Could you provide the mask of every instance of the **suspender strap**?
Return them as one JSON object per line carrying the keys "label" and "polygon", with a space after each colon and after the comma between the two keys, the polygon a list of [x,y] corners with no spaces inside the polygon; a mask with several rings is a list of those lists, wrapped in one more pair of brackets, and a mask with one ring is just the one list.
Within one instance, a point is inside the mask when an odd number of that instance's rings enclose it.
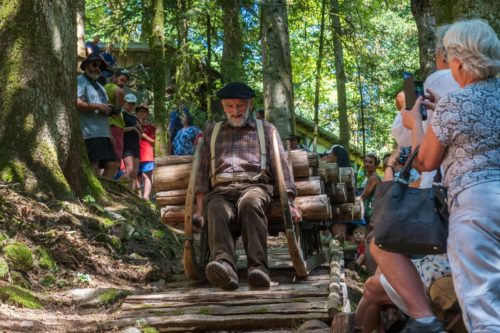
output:
{"label": "suspender strap", "polygon": [[[258,176],[262,175],[266,171],[267,161],[266,146],[264,129],[262,120],[256,119],[257,131],[259,143],[260,153],[260,164],[261,172]],[[217,184],[216,174],[215,159],[215,146],[218,133],[223,122],[217,122],[214,126],[211,136],[210,143],[210,149],[211,171],[211,183],[213,187]]]}
{"label": "suspender strap", "polygon": [[263,173],[266,169],[267,162],[266,147],[264,131],[263,124],[262,120],[258,119],[256,119],[257,129],[259,142],[260,150],[261,169],[261,173]]}
{"label": "suspender strap", "polygon": [[212,186],[216,186],[216,178],[215,169],[216,171],[215,164],[215,146],[218,133],[219,133],[222,122],[217,122],[214,127],[213,131],[212,132],[210,143],[210,149],[211,169],[211,180]]}

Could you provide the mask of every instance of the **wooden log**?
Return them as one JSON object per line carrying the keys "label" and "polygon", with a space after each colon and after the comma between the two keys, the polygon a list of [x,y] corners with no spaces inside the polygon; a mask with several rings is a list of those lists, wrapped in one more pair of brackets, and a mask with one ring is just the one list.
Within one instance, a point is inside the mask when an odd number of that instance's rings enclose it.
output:
{"label": "wooden log", "polygon": [[155,168],[153,173],[154,181],[154,190],[157,192],[175,190],[183,189],[187,189],[190,175],[192,167],[192,163],[187,163],[183,164],[177,164],[158,167]]}
{"label": "wooden log", "polygon": [[184,205],[186,200],[186,197],[187,189],[182,189],[178,190],[175,190],[159,192],[156,193],[156,200],[158,204],[160,207],[172,205]]}
{"label": "wooden log", "polygon": [[161,213],[162,221],[163,223],[171,225],[176,224],[180,224],[184,223],[184,218],[185,206],[183,205],[177,205],[173,206],[165,206],[165,207],[161,209]]}
{"label": "wooden log", "polygon": [[156,167],[172,165],[192,163],[193,159],[193,155],[168,155],[170,156],[159,157],[155,159],[155,165]]}
{"label": "wooden log", "polygon": [[339,168],[339,181],[345,183],[347,188],[351,189],[356,187],[355,173],[353,168],[351,167],[343,167]]}
{"label": "wooden log", "polygon": [[318,168],[319,166],[319,157],[318,153],[314,152],[308,152],[307,155],[309,163],[309,166],[312,168]]}
{"label": "wooden log", "polygon": [[355,203],[353,207],[353,216],[355,220],[360,220],[363,218],[364,212],[364,205],[362,200],[361,197],[356,197],[355,199]]}
{"label": "wooden log", "polygon": [[355,314],[353,313],[340,313],[336,315],[335,316],[332,323],[331,330],[332,333],[354,333],[355,331]]}
{"label": "wooden log", "polygon": [[431,301],[439,308],[444,311],[451,310],[457,303],[457,297],[455,293],[451,276],[443,276],[432,283],[429,289],[429,293]]}
{"label": "wooden log", "polygon": [[[295,197],[294,203],[301,211],[304,220],[309,221],[323,221],[327,220],[331,218],[331,208],[329,202],[329,198],[325,195],[318,195],[314,196]],[[269,221],[282,221],[282,217],[281,208],[279,201],[274,200],[268,213],[266,214]]]}
{"label": "wooden log", "polygon": [[332,206],[332,220],[338,222],[345,222],[354,220],[354,204],[350,203],[345,203],[343,204],[337,204]]}
{"label": "wooden log", "polygon": [[328,307],[328,312],[331,318],[338,313],[342,311],[342,304],[340,279],[341,273],[341,266],[340,264],[343,259],[343,255],[342,250],[338,241],[332,239],[329,243],[330,267],[330,282],[329,286]]}
{"label": "wooden log", "polygon": [[311,179],[313,177],[309,177],[309,179],[305,180],[300,180],[295,182],[296,187],[297,191],[297,196],[302,196],[319,195],[324,193],[324,184],[325,183],[320,180],[315,178]]}
{"label": "wooden log", "polygon": [[309,166],[308,155],[307,151],[303,150],[293,150],[289,152],[289,154],[293,170],[294,179],[309,177]]}
{"label": "wooden log", "polygon": [[347,202],[347,191],[346,184],[344,183],[337,183],[331,185],[331,192],[333,192],[331,196],[332,202],[334,203],[339,204]]}

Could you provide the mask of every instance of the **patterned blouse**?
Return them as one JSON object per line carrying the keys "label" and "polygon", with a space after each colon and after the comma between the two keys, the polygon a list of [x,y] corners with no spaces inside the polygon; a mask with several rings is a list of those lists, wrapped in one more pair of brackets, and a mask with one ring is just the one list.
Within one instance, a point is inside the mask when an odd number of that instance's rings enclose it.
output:
{"label": "patterned blouse", "polygon": [[202,132],[198,127],[194,126],[188,126],[190,127],[180,129],[177,133],[173,142],[173,149],[174,155],[193,155],[195,150],[194,142],[197,135]]}
{"label": "patterned blouse", "polygon": [[451,204],[453,198],[462,191],[475,185],[482,183],[500,180],[500,78],[492,78],[474,83],[441,99],[438,104],[431,123],[433,129],[438,139],[446,147],[442,164],[445,170],[444,185],[448,188],[449,203]]}

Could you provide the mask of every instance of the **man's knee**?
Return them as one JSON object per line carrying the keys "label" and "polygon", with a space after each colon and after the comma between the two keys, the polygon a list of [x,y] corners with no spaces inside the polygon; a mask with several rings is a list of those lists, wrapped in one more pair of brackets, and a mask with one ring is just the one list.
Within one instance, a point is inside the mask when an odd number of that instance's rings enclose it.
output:
{"label": "man's knee", "polygon": [[238,203],[238,212],[241,214],[245,214],[249,212],[263,212],[264,206],[264,205],[261,199],[257,197],[247,196],[249,197],[242,197]]}
{"label": "man's knee", "polygon": [[363,295],[369,302],[373,302],[381,304],[385,303],[387,299],[387,296],[383,287],[380,281],[380,275],[376,275],[371,277],[366,281],[364,286]]}

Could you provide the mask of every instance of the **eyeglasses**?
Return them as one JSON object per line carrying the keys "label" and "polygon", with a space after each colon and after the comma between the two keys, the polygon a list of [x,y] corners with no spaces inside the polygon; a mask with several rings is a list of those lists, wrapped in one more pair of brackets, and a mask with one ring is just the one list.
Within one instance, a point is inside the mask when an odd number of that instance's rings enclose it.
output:
{"label": "eyeglasses", "polygon": [[101,64],[100,62],[92,62],[90,65],[91,67],[96,68],[100,68]]}
{"label": "eyeglasses", "polygon": [[448,57],[446,49],[445,50],[443,53],[443,59],[444,63],[448,63]]}

